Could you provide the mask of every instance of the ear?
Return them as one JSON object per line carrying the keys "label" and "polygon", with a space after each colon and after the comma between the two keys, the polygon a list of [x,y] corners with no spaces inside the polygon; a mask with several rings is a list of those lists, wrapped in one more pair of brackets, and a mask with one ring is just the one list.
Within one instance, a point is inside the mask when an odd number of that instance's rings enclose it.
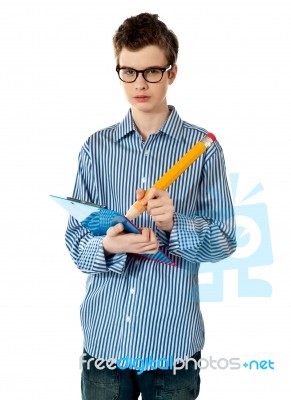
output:
{"label": "ear", "polygon": [[175,64],[169,72],[169,77],[168,75],[169,83],[170,84],[172,84],[174,81],[177,75],[178,69],[177,65]]}

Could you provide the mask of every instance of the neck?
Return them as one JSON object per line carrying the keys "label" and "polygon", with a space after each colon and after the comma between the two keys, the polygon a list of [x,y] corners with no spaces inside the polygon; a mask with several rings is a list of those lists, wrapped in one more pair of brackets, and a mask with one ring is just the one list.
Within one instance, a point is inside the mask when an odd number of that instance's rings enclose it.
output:
{"label": "neck", "polygon": [[151,133],[152,134],[158,132],[158,131],[164,123],[168,117],[170,112],[167,106],[165,109],[159,112],[155,113],[147,113],[134,109],[131,110],[133,120],[137,129],[143,140],[147,140]]}

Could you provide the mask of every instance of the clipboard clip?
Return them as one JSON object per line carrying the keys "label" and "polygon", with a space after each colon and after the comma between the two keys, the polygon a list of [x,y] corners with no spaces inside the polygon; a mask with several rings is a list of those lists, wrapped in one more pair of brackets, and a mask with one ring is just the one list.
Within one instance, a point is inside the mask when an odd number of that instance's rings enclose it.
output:
{"label": "clipboard clip", "polygon": [[68,198],[66,199],[71,201],[80,203],[89,205],[98,207],[106,209],[107,207],[103,205],[95,203],[82,200],[77,199],[72,197],[66,197]]}

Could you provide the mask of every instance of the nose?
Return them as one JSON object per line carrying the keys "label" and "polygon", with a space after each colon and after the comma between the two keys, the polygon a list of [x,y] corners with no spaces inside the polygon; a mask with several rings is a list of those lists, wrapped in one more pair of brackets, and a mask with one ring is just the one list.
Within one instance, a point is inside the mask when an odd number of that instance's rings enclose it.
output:
{"label": "nose", "polygon": [[138,89],[142,89],[146,87],[147,87],[147,81],[145,80],[142,72],[138,72],[138,73],[135,83],[135,87]]}

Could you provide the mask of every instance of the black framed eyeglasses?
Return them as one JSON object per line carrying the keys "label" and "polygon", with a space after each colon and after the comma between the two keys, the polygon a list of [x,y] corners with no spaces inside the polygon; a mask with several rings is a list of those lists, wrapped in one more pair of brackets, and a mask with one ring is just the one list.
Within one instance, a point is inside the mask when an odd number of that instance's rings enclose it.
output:
{"label": "black framed eyeglasses", "polygon": [[173,67],[170,65],[166,66],[168,67],[162,68],[156,67],[152,67],[142,70],[136,70],[132,68],[126,67],[121,67],[117,66],[116,69],[117,72],[120,80],[127,83],[131,83],[135,82],[139,74],[141,73],[143,77],[147,82],[152,83],[157,83],[161,81],[163,77],[164,72],[168,71]]}

